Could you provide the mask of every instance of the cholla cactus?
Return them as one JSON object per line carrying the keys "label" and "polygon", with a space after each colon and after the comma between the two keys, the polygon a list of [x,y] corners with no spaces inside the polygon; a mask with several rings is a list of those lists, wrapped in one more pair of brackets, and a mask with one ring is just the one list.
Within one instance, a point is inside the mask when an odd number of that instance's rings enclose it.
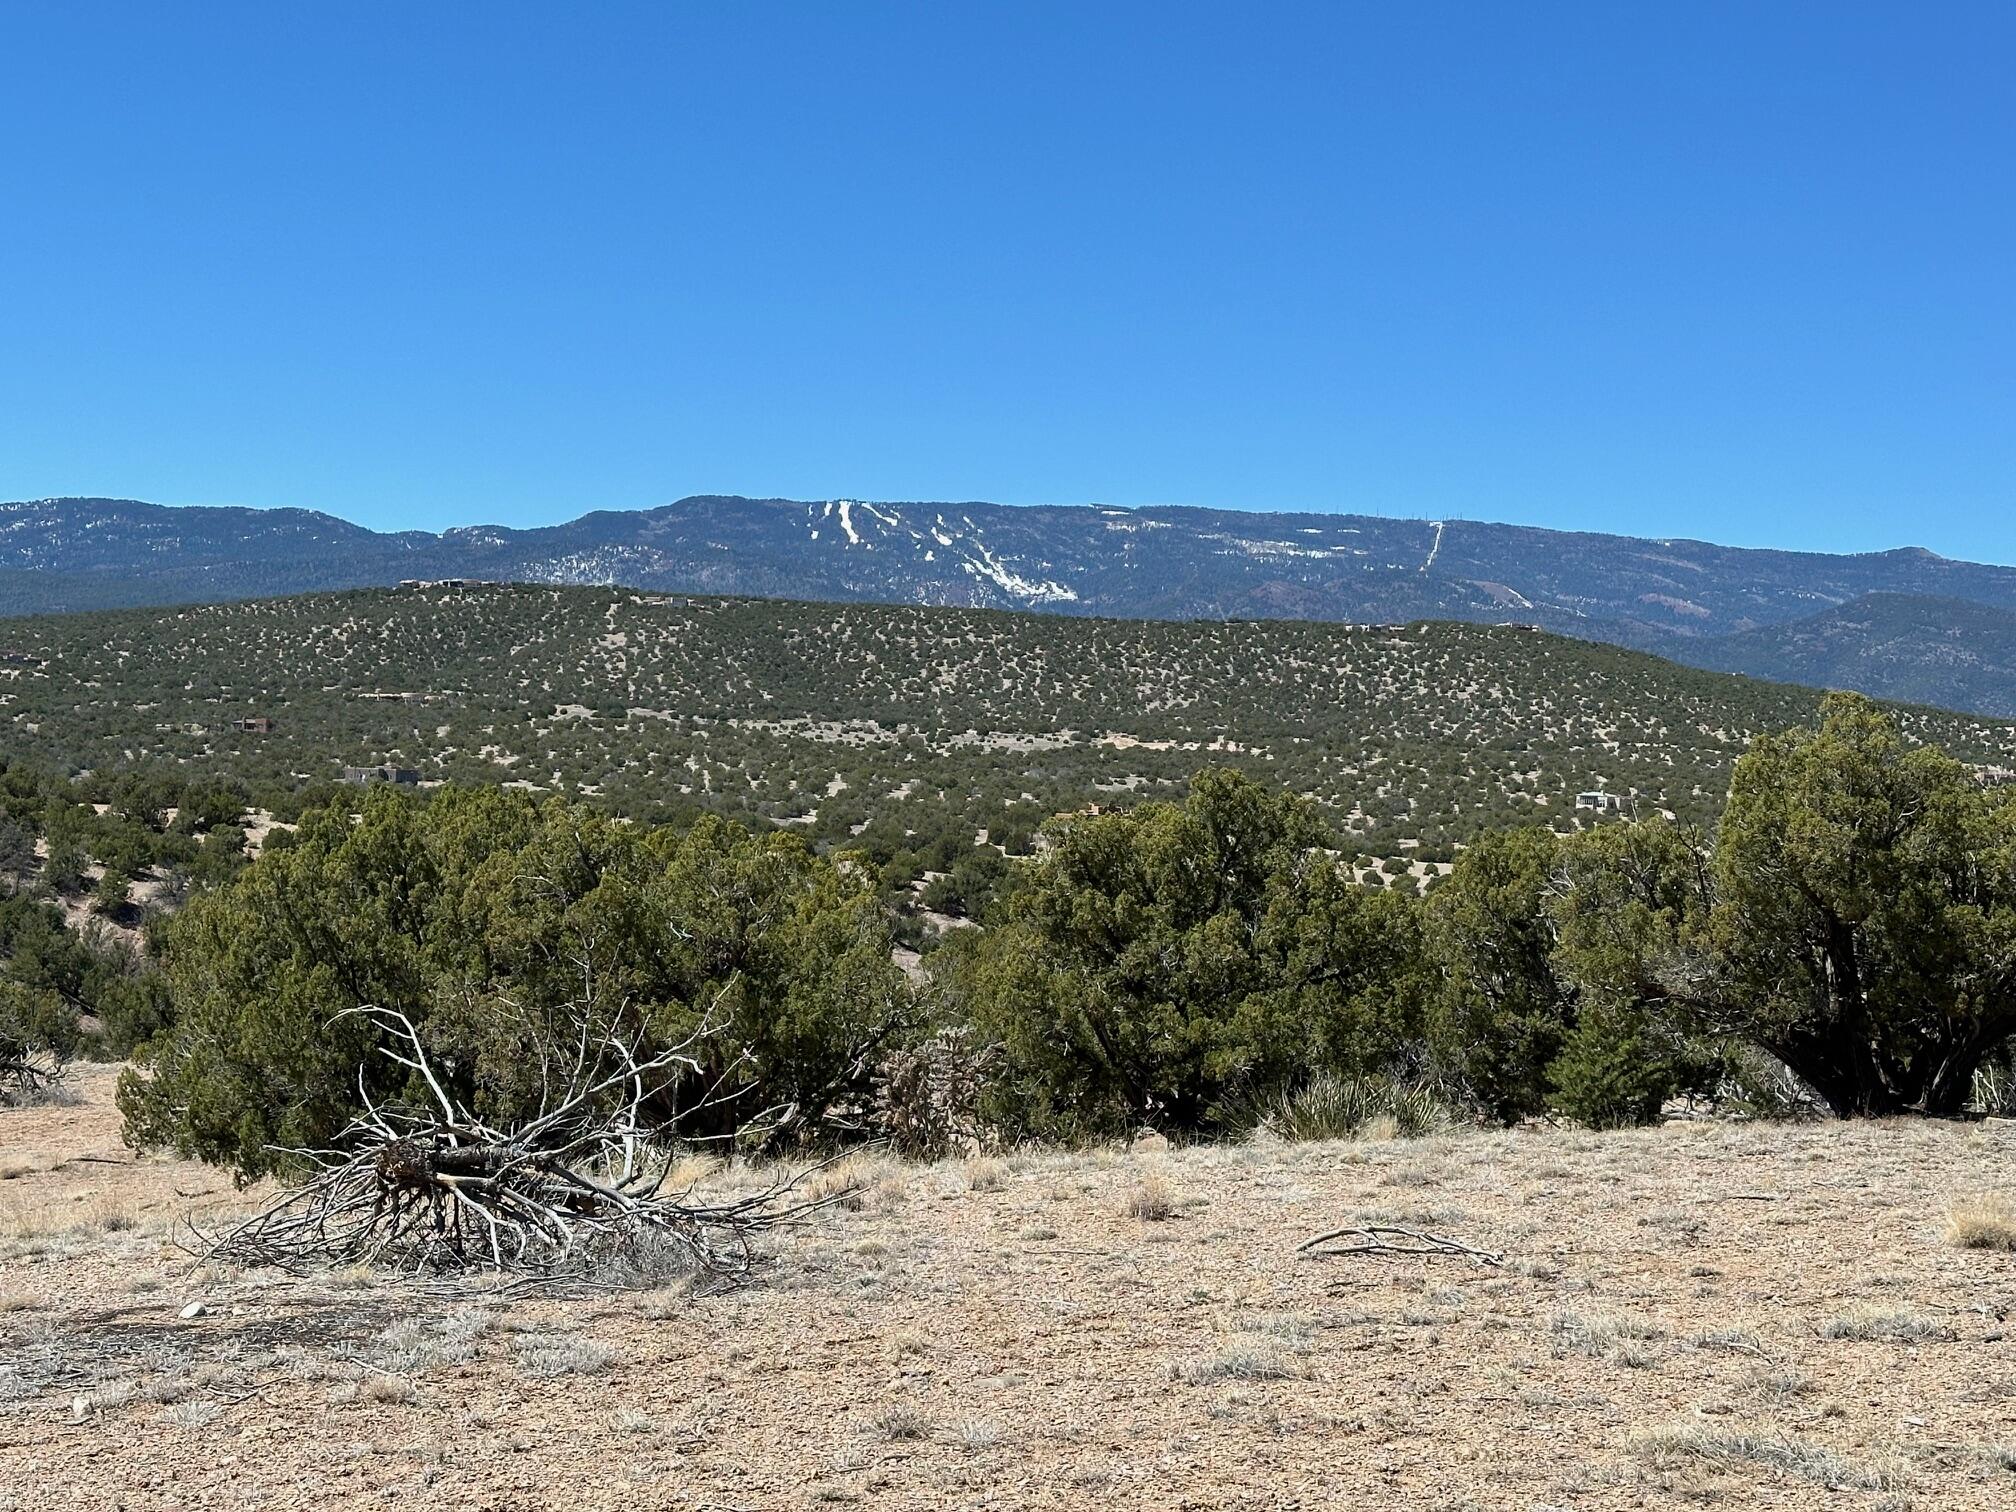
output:
{"label": "cholla cactus", "polygon": [[984,1127],[978,1109],[989,1071],[1000,1054],[998,1045],[975,1046],[968,1030],[946,1029],[912,1047],[892,1052],[882,1062],[874,1078],[873,1124],[896,1152],[908,1158],[933,1159],[960,1153],[974,1153],[994,1143],[992,1133]]}

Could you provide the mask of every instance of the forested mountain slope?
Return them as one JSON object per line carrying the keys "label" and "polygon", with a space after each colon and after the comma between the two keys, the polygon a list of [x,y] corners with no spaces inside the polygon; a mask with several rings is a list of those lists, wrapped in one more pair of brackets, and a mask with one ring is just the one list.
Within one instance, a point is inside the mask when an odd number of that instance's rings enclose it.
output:
{"label": "forested mountain slope", "polygon": [[1961,600],[1874,593],[1790,624],[1765,627],[1698,645],[1694,658],[1704,665],[1756,675],[1782,676],[1794,681],[1995,714],[2016,713],[2016,612]]}
{"label": "forested mountain slope", "polygon": [[[2016,569],[1952,561],[1916,549],[1855,556],[1756,550],[1472,522],[1175,508],[1019,507],[979,503],[810,502],[701,495],[651,510],[589,513],[559,526],[521,531],[488,526],[384,535],[311,511],[177,508],[92,498],[0,503],[0,614],[186,602],[447,577],[626,586],[667,591],[1042,610],[1073,615],[1172,618],[1303,618],[1358,623],[1401,623],[1425,617],[1529,624],[1714,666],[1732,658],[1763,675],[1796,681],[1801,658],[1764,636],[1741,651],[1703,650],[1704,642],[1798,621],[1874,593],[1950,599],[2016,611]],[[1915,681],[1915,666],[1940,663],[1936,605],[1894,623],[1898,649],[1875,692],[1978,709],[1996,708],[1995,679],[1948,665]]]}

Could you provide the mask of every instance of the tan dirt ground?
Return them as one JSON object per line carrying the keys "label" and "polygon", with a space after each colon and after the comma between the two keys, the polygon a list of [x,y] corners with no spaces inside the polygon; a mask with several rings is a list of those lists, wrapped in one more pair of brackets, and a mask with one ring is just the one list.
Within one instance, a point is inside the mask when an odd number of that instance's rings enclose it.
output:
{"label": "tan dirt ground", "polygon": [[[78,1104],[0,1111],[0,1507],[807,1508],[1655,1508],[2016,1508],[2016,1353],[2003,1318],[2016,1304],[2016,1254],[1953,1248],[1941,1236],[1951,1197],[2016,1186],[2016,1129],[1917,1123],[1792,1126],[1693,1124],[1615,1135],[1539,1130],[1384,1143],[1010,1157],[920,1168],[864,1161],[861,1206],[825,1209],[784,1240],[764,1280],[714,1297],[675,1288],[586,1299],[458,1302],[354,1274],[311,1280],[194,1270],[169,1233],[187,1211],[244,1202],[218,1172],[122,1150],[107,1067],[81,1071]],[[1450,1259],[1298,1258],[1299,1241],[1354,1218],[1416,1223],[1506,1252],[1502,1269]]]}

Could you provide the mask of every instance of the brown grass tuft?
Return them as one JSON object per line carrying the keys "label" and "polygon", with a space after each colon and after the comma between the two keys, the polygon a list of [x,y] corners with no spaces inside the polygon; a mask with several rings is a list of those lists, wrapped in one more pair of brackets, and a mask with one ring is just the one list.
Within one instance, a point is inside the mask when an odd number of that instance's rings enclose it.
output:
{"label": "brown grass tuft", "polygon": [[2016,1205],[2003,1193],[1986,1193],[1953,1199],[1944,1232],[1947,1243],[1961,1248],[2006,1251],[2016,1251]]}
{"label": "brown grass tuft", "polygon": [[1159,1222],[1172,1217],[1177,1201],[1173,1187],[1165,1177],[1152,1173],[1142,1178],[1129,1189],[1125,1201],[1125,1210],[1128,1215],[1143,1222]]}

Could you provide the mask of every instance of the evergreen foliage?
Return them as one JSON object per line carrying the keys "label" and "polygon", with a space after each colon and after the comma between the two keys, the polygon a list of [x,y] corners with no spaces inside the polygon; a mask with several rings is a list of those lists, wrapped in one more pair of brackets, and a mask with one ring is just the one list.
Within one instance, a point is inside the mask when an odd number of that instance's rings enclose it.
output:
{"label": "evergreen foliage", "polygon": [[373,1054],[374,1021],[345,1013],[364,1004],[404,1013],[454,1079],[453,1094],[501,1125],[536,1108],[552,1060],[571,1050],[536,1026],[576,1021],[569,1004],[621,1004],[620,1022],[644,1053],[679,1042],[710,1015],[728,1027],[681,1084],[679,1106],[696,1132],[731,1132],[767,1108],[770,1125],[816,1135],[865,1106],[870,1058],[878,1046],[909,1028],[908,995],[890,956],[887,922],[861,878],[814,855],[800,839],[708,820],[683,834],[644,831],[572,805],[489,790],[444,790],[423,806],[387,789],[369,795],[359,817],[335,807],[306,814],[294,842],[189,904],[169,928],[166,956],[178,1017],[119,1090],[131,1138],[259,1174],[297,1164],[297,1151],[326,1143],[368,1097],[378,1102],[426,1095],[394,1063]]}

